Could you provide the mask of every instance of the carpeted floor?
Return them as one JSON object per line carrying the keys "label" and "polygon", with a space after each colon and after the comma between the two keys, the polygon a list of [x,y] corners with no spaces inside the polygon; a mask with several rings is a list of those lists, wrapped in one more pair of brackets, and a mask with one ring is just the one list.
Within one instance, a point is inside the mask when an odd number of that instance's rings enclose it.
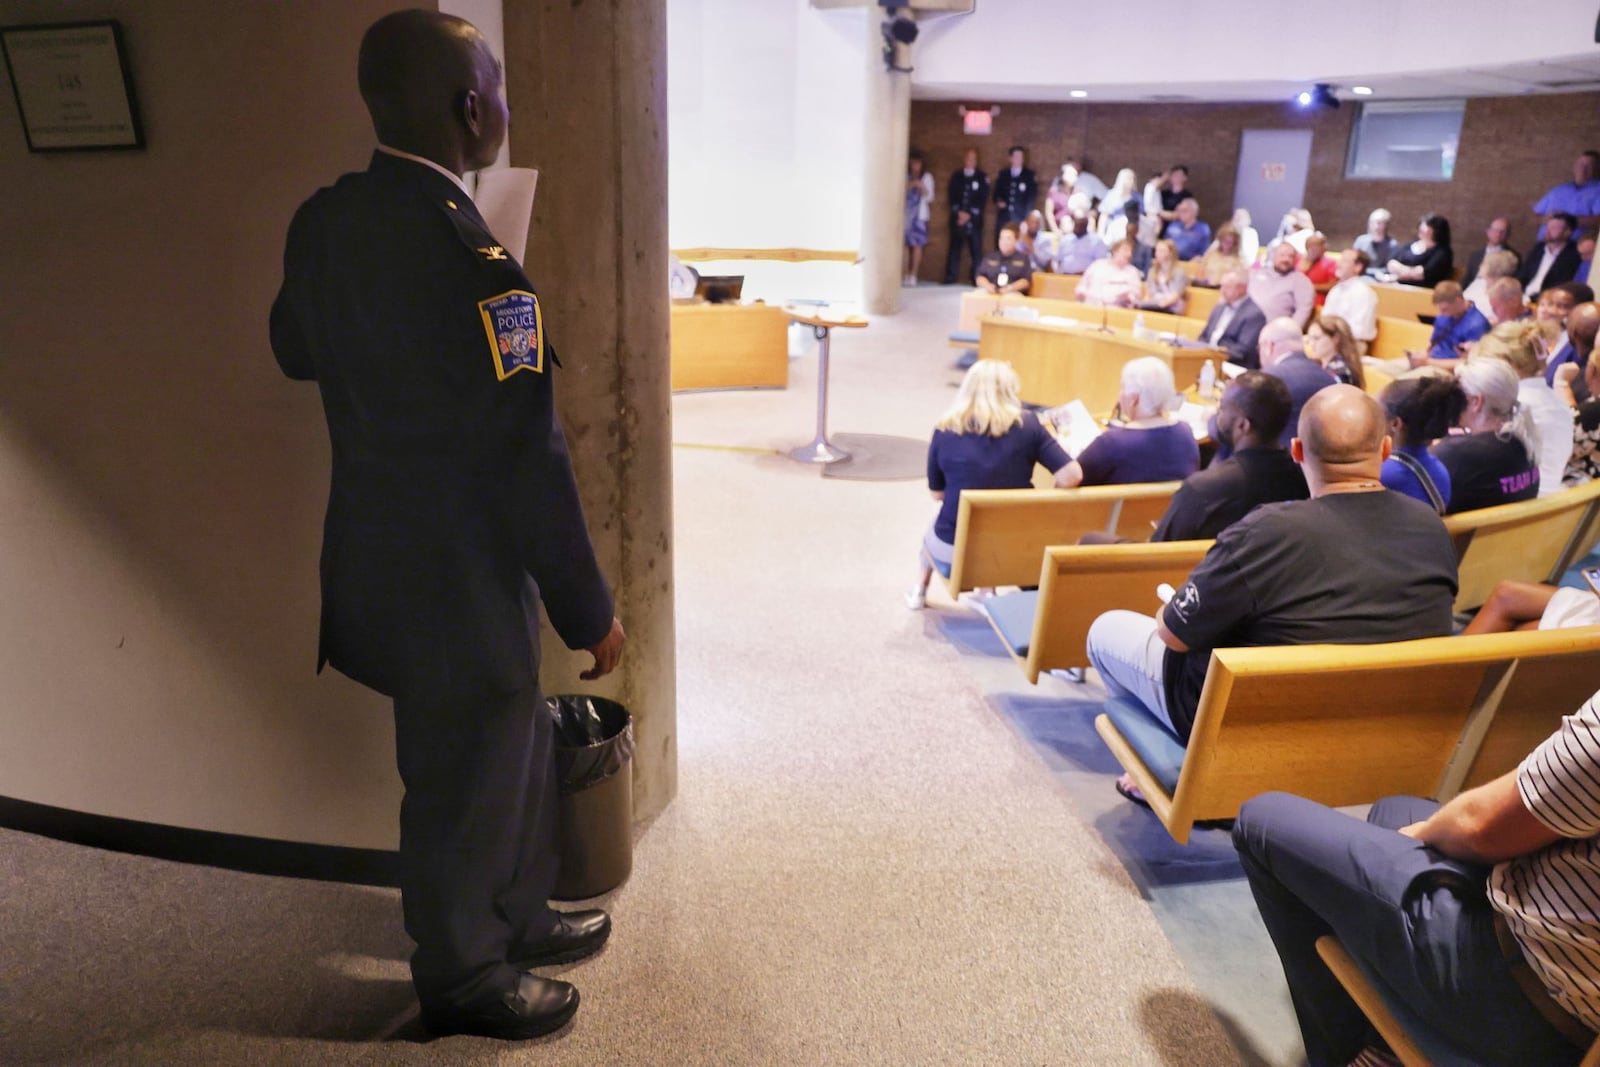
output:
{"label": "carpeted floor", "polygon": [[[1073,776],[1103,774],[1069,720],[1095,692],[1054,682],[1030,691],[1009,661],[986,649],[976,614],[934,597],[935,610],[914,615],[901,602],[932,506],[921,483],[832,480],[777,453],[811,436],[814,359],[799,358],[788,390],[675,397],[675,439],[720,447],[675,450],[681,793],[665,813],[639,832],[633,879],[609,898],[618,932],[600,957],[564,971],[585,996],[575,1025],[552,1039],[514,1046],[465,1037],[426,1042],[415,1021],[395,893],[266,878],[107,854],[14,833],[0,833],[0,1063],[9,1064],[1131,1064],[1293,1063],[1300,1052],[1274,1028],[1273,988],[1255,989],[1261,1007],[1216,989],[1256,985],[1270,960],[1227,930],[1197,928],[1180,953],[1162,930],[1187,914],[1162,899],[1242,882],[1152,878],[1138,861],[1144,837],[1120,833],[1138,814],[1108,808]],[[955,318],[956,290],[909,291],[907,312],[835,341],[831,425],[844,432],[924,437],[959,379],[943,337]],[[1239,918],[1226,893],[1193,914]]]}

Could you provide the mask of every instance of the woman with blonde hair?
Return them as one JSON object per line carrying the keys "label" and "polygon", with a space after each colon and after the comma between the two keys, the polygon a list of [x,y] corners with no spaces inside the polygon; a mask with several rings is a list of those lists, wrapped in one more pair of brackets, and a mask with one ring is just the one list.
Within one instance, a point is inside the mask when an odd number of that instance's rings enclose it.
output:
{"label": "woman with blonde hair", "polygon": [[1054,473],[1066,468],[1070,458],[1034,413],[1022,410],[1017,375],[1008,362],[981,359],[968,370],[956,398],[936,424],[928,455],[928,485],[934,499],[941,502],[940,510],[924,536],[919,580],[905,595],[907,606],[916,611],[925,607],[927,585],[935,568],[948,577],[952,560],[960,493],[968,489],[1015,489],[1031,487],[1034,464],[1042,465]]}
{"label": "woman with blonde hair", "polygon": [[1179,259],[1179,253],[1173,240],[1163,238],[1156,243],[1152,264],[1145,280],[1142,308],[1182,316],[1186,303],[1186,292],[1190,279]]}
{"label": "woman with blonde hair", "polygon": [[1219,225],[1212,243],[1204,255],[1197,262],[1198,277],[1191,279],[1192,283],[1209,287],[1219,287],[1223,276],[1231,270],[1244,269],[1247,265],[1243,257],[1239,232],[1232,221]]}
{"label": "woman with blonde hair", "polygon": [[1304,336],[1306,354],[1341,382],[1365,389],[1365,378],[1358,345],[1349,324],[1342,317],[1315,312],[1307,325]]}
{"label": "woman with blonde hair", "polygon": [[1538,460],[1538,445],[1530,416],[1518,402],[1518,377],[1509,364],[1499,359],[1478,357],[1460,363],[1455,374],[1467,401],[1457,424],[1464,433],[1447,436],[1436,443],[1430,451],[1448,471],[1451,487],[1449,510],[1451,514],[1534,498],[1539,493],[1541,476]]}
{"label": "woman with blonde hair", "polygon": [[1540,473],[1539,496],[1559,492],[1574,445],[1572,408],[1556,393],[1545,377],[1538,324],[1532,320],[1513,320],[1496,326],[1477,341],[1472,359],[1496,359],[1508,364],[1518,377],[1518,402],[1530,421],[1537,444]]}

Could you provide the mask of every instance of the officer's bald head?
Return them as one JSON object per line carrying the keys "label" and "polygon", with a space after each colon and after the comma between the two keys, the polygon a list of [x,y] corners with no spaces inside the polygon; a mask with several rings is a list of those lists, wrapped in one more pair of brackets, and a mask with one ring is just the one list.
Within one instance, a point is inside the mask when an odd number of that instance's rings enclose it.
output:
{"label": "officer's bald head", "polygon": [[463,132],[461,115],[466,94],[499,89],[499,65],[482,34],[470,22],[437,11],[413,10],[397,11],[378,20],[367,31],[361,43],[358,62],[358,84],[380,143],[435,158],[434,153],[417,147],[437,149],[438,145],[471,139],[471,131]]}
{"label": "officer's bald head", "polygon": [[1302,461],[1308,465],[1317,464],[1332,475],[1344,470],[1377,470],[1385,456],[1387,420],[1381,405],[1362,390],[1350,385],[1341,384],[1324,388],[1313,395],[1303,407],[1298,424],[1298,436],[1303,454]]}

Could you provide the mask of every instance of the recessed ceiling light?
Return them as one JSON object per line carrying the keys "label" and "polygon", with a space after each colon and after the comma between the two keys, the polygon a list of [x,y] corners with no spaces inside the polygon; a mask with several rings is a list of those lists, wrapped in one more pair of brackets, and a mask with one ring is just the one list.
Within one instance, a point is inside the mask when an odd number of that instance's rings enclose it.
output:
{"label": "recessed ceiling light", "polygon": [[1369,96],[1373,94],[1373,90],[1367,86],[1362,86],[1358,85],[1351,88],[1351,92],[1355,95],[1362,96]]}
{"label": "recessed ceiling light", "polygon": [[1086,90],[1076,89],[1070,91],[1069,94],[1070,98],[1079,99],[1085,98],[1089,95]]}

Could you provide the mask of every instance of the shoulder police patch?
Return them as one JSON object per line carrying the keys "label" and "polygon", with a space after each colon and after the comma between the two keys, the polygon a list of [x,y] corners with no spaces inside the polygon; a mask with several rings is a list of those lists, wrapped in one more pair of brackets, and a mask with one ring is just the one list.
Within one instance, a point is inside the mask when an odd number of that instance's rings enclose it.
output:
{"label": "shoulder police patch", "polygon": [[518,371],[529,370],[539,373],[544,372],[542,319],[537,299],[534,293],[524,290],[511,290],[478,303],[493,357],[497,378],[502,381]]}

